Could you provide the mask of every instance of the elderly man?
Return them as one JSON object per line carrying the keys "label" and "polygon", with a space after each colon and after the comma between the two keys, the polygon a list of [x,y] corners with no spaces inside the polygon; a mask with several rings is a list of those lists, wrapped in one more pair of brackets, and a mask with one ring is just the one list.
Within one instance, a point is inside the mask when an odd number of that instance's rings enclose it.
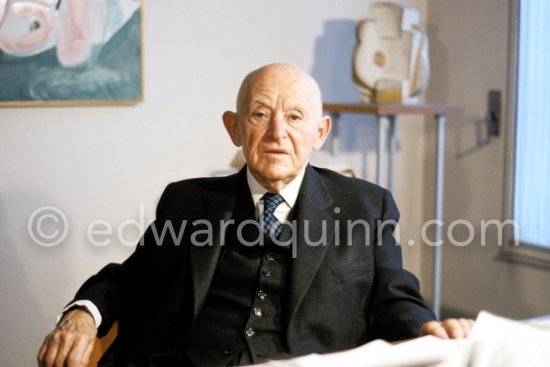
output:
{"label": "elderly man", "polygon": [[118,319],[119,335],[100,362],[101,366],[211,366],[251,364],[271,358],[328,352],[355,347],[376,338],[396,340],[431,334],[443,337],[462,337],[468,333],[472,322],[465,320],[437,321],[420,296],[416,278],[402,268],[400,249],[392,235],[399,214],[389,192],[372,184],[307,165],[311,150],[320,149],[330,131],[330,118],[322,116],[321,96],[317,83],[302,70],[288,64],[272,64],[251,72],[244,80],[238,94],[236,112],[224,112],[223,123],[233,143],[241,148],[248,164],[238,173],[227,177],[192,179],[170,184],[159,201],[156,220],[148,229],[133,254],[122,264],[109,264],[86,282],[66,309],[56,328],[46,338],[38,354],[39,366],[80,366],[86,364],[96,335],[103,336]]}

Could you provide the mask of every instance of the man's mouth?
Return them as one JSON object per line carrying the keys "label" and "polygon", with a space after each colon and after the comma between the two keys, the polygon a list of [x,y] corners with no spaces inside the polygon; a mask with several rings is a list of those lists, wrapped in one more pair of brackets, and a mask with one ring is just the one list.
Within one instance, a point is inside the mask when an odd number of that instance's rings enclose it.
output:
{"label": "man's mouth", "polygon": [[285,150],[281,149],[270,149],[263,152],[266,154],[280,155],[284,155],[288,154]]}

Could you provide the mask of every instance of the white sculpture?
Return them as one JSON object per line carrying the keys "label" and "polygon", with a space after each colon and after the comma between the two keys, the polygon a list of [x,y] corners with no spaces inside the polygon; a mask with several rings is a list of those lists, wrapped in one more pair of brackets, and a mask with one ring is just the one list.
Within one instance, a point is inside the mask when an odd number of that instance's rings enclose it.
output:
{"label": "white sculpture", "polygon": [[420,94],[426,89],[429,77],[428,39],[423,29],[419,26],[420,14],[416,9],[398,4],[381,2],[370,4],[368,17],[360,21],[357,26],[357,42],[353,59],[353,80],[355,85],[363,95],[364,101],[368,103],[416,103]]}

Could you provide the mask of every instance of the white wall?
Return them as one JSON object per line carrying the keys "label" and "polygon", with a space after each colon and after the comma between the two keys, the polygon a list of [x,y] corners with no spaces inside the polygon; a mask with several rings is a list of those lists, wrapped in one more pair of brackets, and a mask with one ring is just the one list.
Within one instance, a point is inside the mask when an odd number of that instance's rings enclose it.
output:
{"label": "white wall", "polygon": [[[503,219],[504,161],[505,151],[511,148],[505,144],[506,125],[501,125],[502,133],[500,137],[492,139],[489,145],[476,147],[476,121],[482,119],[487,112],[487,94],[490,89],[501,90],[505,99],[507,89],[509,20],[509,1],[495,0],[441,0],[429,2],[428,12],[432,67],[432,80],[428,97],[444,102],[464,105],[465,115],[450,117],[448,126],[446,159],[445,220],[446,226],[458,219],[469,220],[475,226],[475,237],[473,243],[464,247],[453,246],[447,238],[444,247],[443,306],[472,315],[483,309],[514,318],[524,318],[550,313],[550,294],[547,289],[550,282],[550,272],[510,263],[495,259],[499,251],[497,233],[494,227],[487,234],[487,246],[481,246],[481,220]],[[431,250],[425,249],[424,264],[424,279],[428,280],[431,276]],[[426,173],[429,177],[432,173],[434,150],[426,144]],[[456,240],[463,241],[469,236],[465,226],[458,226],[453,233]],[[426,187],[426,217],[431,213],[430,197],[427,193],[433,188],[430,181]],[[433,131],[428,124],[426,140],[433,136]],[[503,114],[507,107],[504,99]]]}
{"label": "white wall", "polygon": [[[140,220],[140,205],[144,206],[144,223],[152,220],[156,202],[164,186],[170,181],[209,174],[213,169],[226,168],[235,151],[225,136],[220,117],[224,110],[233,108],[236,91],[244,74],[262,64],[278,61],[295,63],[318,77],[328,101],[360,101],[359,95],[352,86],[350,76],[351,54],[354,42],[354,22],[366,14],[368,1],[354,0],[343,2],[324,0],[266,2],[239,0],[230,2],[164,0],[160,3],[146,2],[144,17],[144,61],[145,99],[143,103],[130,107],[5,108],[0,110],[0,246],[1,292],[0,329],[3,335],[0,350],[0,366],[32,366],[42,339],[53,326],[56,314],[71,297],[82,282],[107,262],[122,260],[133,250],[119,242],[114,233],[111,244],[100,248],[91,245],[86,237],[87,225],[96,219],[106,219],[116,229],[126,219]],[[411,124],[404,124],[399,133],[398,179],[397,198],[403,214],[403,232],[412,232],[421,220],[422,179],[414,167],[422,167],[422,118]],[[32,241],[27,231],[27,221],[34,210],[48,205],[57,207],[66,214],[69,224],[68,236],[60,245],[50,248],[40,247]],[[364,175],[372,175],[372,165],[364,171],[362,165],[375,149],[373,138],[362,135],[374,133],[371,124],[354,119],[341,127],[344,149],[342,157]],[[407,250],[407,264],[417,271],[420,259],[414,251]],[[139,236],[135,227],[127,226],[124,237],[131,242]],[[407,1],[424,12],[426,0]]]}

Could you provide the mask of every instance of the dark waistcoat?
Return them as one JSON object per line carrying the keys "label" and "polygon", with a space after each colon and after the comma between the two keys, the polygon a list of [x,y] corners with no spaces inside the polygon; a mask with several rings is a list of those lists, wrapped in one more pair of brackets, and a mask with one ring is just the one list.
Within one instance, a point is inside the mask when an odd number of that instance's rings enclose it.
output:
{"label": "dark waistcoat", "polygon": [[[258,227],[255,221],[254,208],[251,200],[242,200],[236,208],[243,208],[234,214],[235,224],[228,228],[225,238],[225,242],[208,295],[195,323],[186,338],[181,351],[194,366],[217,366],[250,364],[287,354],[286,334],[283,309],[286,293],[285,284],[290,253],[287,248],[276,245],[264,236],[262,244],[250,245],[258,241]],[[286,227],[281,234],[281,242],[290,237],[290,230]],[[245,221],[245,225],[238,226]]]}

